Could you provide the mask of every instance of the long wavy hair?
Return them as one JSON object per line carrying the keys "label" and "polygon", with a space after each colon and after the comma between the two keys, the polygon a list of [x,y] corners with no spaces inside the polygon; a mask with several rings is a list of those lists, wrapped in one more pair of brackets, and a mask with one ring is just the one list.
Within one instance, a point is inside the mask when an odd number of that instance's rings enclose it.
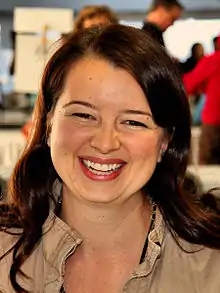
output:
{"label": "long wavy hair", "polygon": [[[165,129],[170,137],[168,148],[161,161],[157,166],[152,177],[144,188],[158,206],[168,228],[175,238],[177,236],[191,243],[200,244],[213,248],[220,248],[220,218],[218,212],[213,208],[207,207],[207,194],[198,200],[190,194],[183,193],[183,182],[188,162],[191,136],[190,107],[176,65],[163,48],[157,45],[146,33],[134,28],[120,25],[112,25],[107,27],[92,28],[71,35],[51,58],[45,68],[38,97],[34,111],[33,128],[25,149],[14,169],[10,179],[7,198],[7,203],[0,205],[0,227],[7,233],[12,233],[13,228],[20,228],[21,233],[18,240],[9,252],[13,252],[13,260],[10,272],[10,280],[15,291],[19,293],[26,291],[20,287],[16,280],[16,275],[21,272],[20,268],[37,246],[42,236],[42,226],[50,213],[52,200],[56,204],[56,200],[53,194],[53,186],[55,181],[60,179],[53,166],[49,148],[47,144],[47,138],[50,131],[48,123],[48,113],[52,113],[63,90],[66,77],[73,64],[82,58],[88,55],[99,57],[108,61],[115,66],[123,69],[130,73],[142,88],[150,106],[156,124]],[[213,197],[212,203],[215,207],[215,201]]]}

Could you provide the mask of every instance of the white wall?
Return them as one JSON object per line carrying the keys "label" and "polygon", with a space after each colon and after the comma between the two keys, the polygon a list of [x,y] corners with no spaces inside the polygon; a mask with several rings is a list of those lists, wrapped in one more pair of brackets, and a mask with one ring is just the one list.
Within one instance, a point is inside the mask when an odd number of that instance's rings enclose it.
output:
{"label": "white wall", "polygon": [[21,153],[24,147],[26,141],[20,129],[16,130],[0,130],[0,176],[1,178],[8,179],[9,176]]}
{"label": "white wall", "polygon": [[[206,53],[209,54],[213,52],[213,47],[212,40],[216,35],[220,34],[220,19],[204,20],[205,19],[198,20],[190,18],[192,19],[180,20],[175,22],[173,26],[168,29],[164,34],[164,38],[166,46],[171,55],[181,60],[185,60],[189,56],[192,45],[197,42],[201,42],[204,46]],[[142,21],[137,21],[127,20],[120,23],[125,24],[131,25],[138,28],[142,28]]]}
{"label": "white wall", "polygon": [[167,30],[164,35],[165,42],[168,49],[172,55],[182,60],[186,59],[189,56],[191,47],[195,42],[201,42],[204,46],[206,54],[209,54],[213,52],[213,47],[212,40],[216,35],[220,34],[220,19],[210,20],[202,20],[188,19],[186,20],[182,20],[176,21],[174,25]]}

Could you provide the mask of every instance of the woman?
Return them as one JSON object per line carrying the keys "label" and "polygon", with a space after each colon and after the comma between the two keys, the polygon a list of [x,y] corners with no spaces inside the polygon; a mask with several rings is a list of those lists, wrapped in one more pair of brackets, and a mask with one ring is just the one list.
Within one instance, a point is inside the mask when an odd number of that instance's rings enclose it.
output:
{"label": "woman", "polygon": [[182,186],[187,164],[190,144],[190,112],[188,102],[179,76],[171,58],[146,33],[134,28],[116,25],[103,28],[94,28],[75,34],[52,56],[45,70],[34,114],[34,126],[25,150],[14,170],[9,185],[8,202],[1,207],[1,217],[0,252],[2,256],[0,264],[0,288],[2,292],[81,292],[132,292],[170,293],[219,292],[220,282],[217,274],[220,257],[220,219],[213,199],[212,206],[206,207],[205,202],[182,192]]}
{"label": "woman", "polygon": [[107,6],[103,5],[89,5],[91,6],[86,6],[81,9],[75,21],[74,27],[74,31],[78,31],[96,25],[98,25],[103,24],[101,25],[117,24],[119,21],[117,16],[116,13]]}

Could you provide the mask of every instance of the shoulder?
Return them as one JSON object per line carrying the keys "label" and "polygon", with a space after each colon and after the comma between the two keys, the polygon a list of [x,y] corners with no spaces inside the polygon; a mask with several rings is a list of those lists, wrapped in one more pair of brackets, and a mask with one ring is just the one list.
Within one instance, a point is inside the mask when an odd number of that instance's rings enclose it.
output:
{"label": "shoulder", "polygon": [[[10,270],[12,263],[12,251],[6,255],[5,255],[14,245],[17,241],[18,240],[18,236],[13,235],[0,231],[0,258],[2,257],[2,259],[0,259],[0,292],[9,292],[13,292],[10,284],[9,277]],[[5,287],[7,290],[5,291]],[[4,288],[1,287],[4,286]]]}
{"label": "shoulder", "polygon": [[[11,285],[10,278],[10,271],[13,261],[13,247],[19,239],[21,234],[17,233],[20,231],[17,229],[13,229],[13,235],[4,232],[0,232],[0,257],[3,257],[0,260],[0,292],[2,293],[14,292]],[[28,278],[26,278],[20,275],[18,277],[18,283],[24,288],[30,291],[34,288],[40,288],[38,292],[43,292],[41,286],[43,286],[43,273],[44,269],[43,262],[42,243],[40,242],[22,266],[21,269]]]}
{"label": "shoulder", "polygon": [[0,252],[4,251],[8,251],[19,239],[21,235],[21,230],[19,229],[12,229],[11,228],[10,233],[8,233],[3,230],[1,231],[0,229]]}
{"label": "shoulder", "polygon": [[161,288],[163,288],[163,293],[173,292],[184,293],[193,293],[197,292],[202,293],[219,293],[220,284],[220,280],[218,272],[220,260],[220,250],[211,249],[189,243],[183,240],[177,238],[178,243],[174,239],[169,231],[166,231],[162,243],[160,256],[154,271],[154,280],[158,281],[153,283],[153,288],[152,292],[160,292]]}
{"label": "shoulder", "polygon": [[13,247],[18,240],[20,236],[18,230],[14,231],[11,232],[14,234],[10,234],[3,231],[0,231],[0,257]]}
{"label": "shoulder", "polygon": [[164,245],[164,250],[165,258],[170,265],[173,266],[172,271],[174,267],[175,268],[182,272],[189,281],[197,288],[196,286],[206,286],[209,284],[213,290],[207,292],[219,292],[214,290],[215,289],[220,288],[220,280],[219,275],[215,272],[218,272],[220,260],[220,250],[208,248],[203,246],[192,244],[184,240],[177,238],[177,243],[174,239],[170,233],[167,233]]}
{"label": "shoulder", "polygon": [[218,52],[216,52],[205,56],[197,63],[201,65],[202,64],[214,64],[212,63],[216,64],[215,63],[218,59],[220,62],[220,51]]}

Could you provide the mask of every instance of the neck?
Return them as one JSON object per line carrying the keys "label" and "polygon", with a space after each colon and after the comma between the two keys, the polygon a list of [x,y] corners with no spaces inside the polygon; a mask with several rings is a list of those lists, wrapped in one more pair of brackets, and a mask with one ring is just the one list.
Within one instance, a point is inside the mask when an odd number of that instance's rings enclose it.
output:
{"label": "neck", "polygon": [[141,242],[145,238],[150,225],[151,215],[151,205],[148,199],[140,192],[125,202],[123,203],[111,205],[112,204],[101,204],[86,202],[77,198],[73,195],[66,192],[64,187],[62,207],[61,210],[61,218],[71,227],[81,235],[85,247],[104,249],[119,249],[123,246],[125,246],[141,238]]}
{"label": "neck", "polygon": [[154,24],[163,31],[164,31],[163,24],[164,19],[162,13],[160,13],[157,11],[153,11],[151,12],[147,15],[146,20],[147,21]]}

